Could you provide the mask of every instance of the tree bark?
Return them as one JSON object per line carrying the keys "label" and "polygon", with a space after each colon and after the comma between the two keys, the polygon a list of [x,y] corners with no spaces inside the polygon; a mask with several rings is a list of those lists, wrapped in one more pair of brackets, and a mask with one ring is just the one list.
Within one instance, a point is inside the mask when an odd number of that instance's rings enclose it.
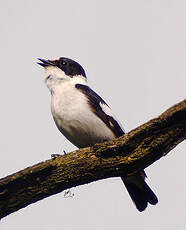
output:
{"label": "tree bark", "polygon": [[95,145],[91,147],[81,149],[35,165],[1,179],[0,182],[0,219],[18,210],[42,199],[72,187],[111,177],[115,177],[131,173],[145,168],[157,160],[164,156],[178,144],[186,138],[186,99],[170,108],[158,117],[140,126],[121,137],[105,143]]}

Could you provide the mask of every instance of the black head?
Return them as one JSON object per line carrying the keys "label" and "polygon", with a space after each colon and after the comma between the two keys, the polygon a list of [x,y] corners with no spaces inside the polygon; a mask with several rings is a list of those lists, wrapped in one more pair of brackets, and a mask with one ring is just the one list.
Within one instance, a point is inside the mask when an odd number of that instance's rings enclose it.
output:
{"label": "black head", "polygon": [[75,76],[76,75],[81,75],[85,77],[86,79],[86,75],[84,70],[81,65],[74,61],[70,59],[64,57],[60,57],[60,58],[54,60],[50,60],[38,59],[43,63],[37,63],[44,67],[51,66],[56,66],[61,69],[61,70],[65,72],[65,74],[71,77]]}

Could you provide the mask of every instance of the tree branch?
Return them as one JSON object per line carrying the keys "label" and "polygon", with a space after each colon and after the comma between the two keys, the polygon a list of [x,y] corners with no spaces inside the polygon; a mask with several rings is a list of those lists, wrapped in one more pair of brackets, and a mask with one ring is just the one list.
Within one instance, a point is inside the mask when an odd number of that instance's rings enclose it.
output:
{"label": "tree branch", "polygon": [[81,149],[53,159],[45,161],[6,177],[0,180],[0,219],[30,204],[69,188],[110,177],[116,177],[121,175],[128,174],[143,169],[162,157],[164,156],[178,144],[186,138],[186,100],[183,101],[175,105],[158,117],[144,124],[121,137],[111,141],[100,144],[97,144],[92,147]]}

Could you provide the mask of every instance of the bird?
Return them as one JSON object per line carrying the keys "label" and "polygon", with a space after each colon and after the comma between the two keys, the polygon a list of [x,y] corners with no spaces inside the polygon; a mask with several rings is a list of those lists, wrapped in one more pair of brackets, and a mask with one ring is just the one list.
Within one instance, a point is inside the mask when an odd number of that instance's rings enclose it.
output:
{"label": "bird", "polygon": [[[51,111],[56,125],[60,132],[73,144],[78,148],[82,148],[92,146],[97,143],[101,143],[107,141],[112,140],[125,134],[123,127],[117,119],[111,109],[103,99],[93,90],[88,86],[86,73],[82,66],[77,62],[69,58],[62,57],[51,59],[44,59],[38,58],[38,64],[45,68],[45,82],[51,94]],[[137,209],[141,212],[145,210],[148,205],[148,203],[154,205],[158,203],[158,199],[155,194],[147,184],[145,181],[146,175],[144,170],[132,174],[123,176],[121,178],[131,198]]]}

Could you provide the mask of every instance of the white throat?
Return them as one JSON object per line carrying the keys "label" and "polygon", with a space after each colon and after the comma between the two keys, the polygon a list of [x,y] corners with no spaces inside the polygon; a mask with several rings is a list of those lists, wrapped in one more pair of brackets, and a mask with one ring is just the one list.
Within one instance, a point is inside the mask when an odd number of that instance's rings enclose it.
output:
{"label": "white throat", "polygon": [[65,85],[74,86],[77,84],[80,84],[87,85],[87,80],[84,76],[80,75],[70,76],[66,75],[64,71],[63,72],[60,68],[53,66],[47,66],[49,67],[45,67],[45,81],[47,85],[47,86],[51,92],[52,93],[53,93],[57,90],[62,87],[62,89]]}

